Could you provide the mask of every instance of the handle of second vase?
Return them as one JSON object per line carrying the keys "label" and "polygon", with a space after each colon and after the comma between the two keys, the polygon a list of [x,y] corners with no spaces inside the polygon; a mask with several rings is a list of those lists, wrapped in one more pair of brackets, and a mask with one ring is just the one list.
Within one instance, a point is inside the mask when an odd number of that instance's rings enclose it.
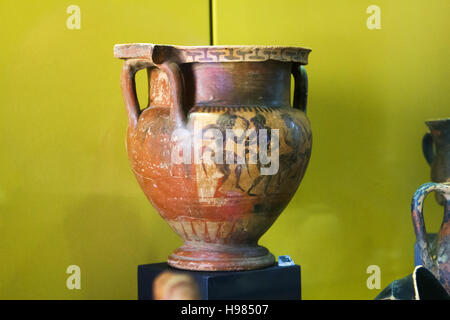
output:
{"label": "handle of second vase", "polygon": [[136,126],[141,110],[136,92],[135,76],[138,71],[145,68],[149,70],[152,68],[157,68],[166,73],[168,77],[171,91],[173,105],[170,112],[170,119],[175,129],[182,126],[184,122],[184,115],[182,111],[183,84],[180,70],[177,64],[173,62],[165,62],[161,64],[156,64],[148,59],[129,59],[124,62],[121,78],[122,93],[128,115],[129,122],[129,126],[133,128]]}

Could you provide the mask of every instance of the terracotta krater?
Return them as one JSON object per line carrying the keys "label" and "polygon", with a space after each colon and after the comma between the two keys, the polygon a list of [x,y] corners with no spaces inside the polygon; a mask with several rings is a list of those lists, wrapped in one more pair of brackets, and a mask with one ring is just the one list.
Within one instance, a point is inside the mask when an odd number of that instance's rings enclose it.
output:
{"label": "terracotta krater", "polygon": [[[310,50],[305,48],[254,46],[218,46],[188,47],[146,44],[125,44],[114,46],[115,57],[125,59],[122,75],[122,89],[129,120],[127,146],[131,166],[142,189],[155,208],[177,234],[183,238],[185,244],[169,255],[168,264],[176,268],[196,270],[241,270],[261,268],[275,264],[274,256],[265,248],[258,245],[258,240],[274,222],[295,193],[304,174],[310,157],[312,140],[310,125],[306,115],[307,80],[304,68]],[[149,99],[147,108],[141,110],[137,101],[134,77],[137,70],[147,68],[149,84]],[[296,80],[292,107],[290,94],[291,74]]]}
{"label": "terracotta krater", "polygon": [[[431,181],[436,182],[450,182],[450,118],[445,119],[431,120],[425,122],[430,129],[430,133],[425,134],[422,141],[422,147],[425,158],[431,167]],[[445,201],[440,194],[436,193],[436,200],[440,205],[444,205]]]}
{"label": "terracotta krater", "polygon": [[[416,241],[421,259],[424,266],[433,273],[450,295],[450,206],[450,183],[427,183],[418,188],[412,199],[412,216],[413,224],[416,236]],[[445,201],[444,208],[444,218],[439,232],[436,239],[432,240],[427,235],[423,214],[423,203],[426,196],[432,191],[440,193]]]}

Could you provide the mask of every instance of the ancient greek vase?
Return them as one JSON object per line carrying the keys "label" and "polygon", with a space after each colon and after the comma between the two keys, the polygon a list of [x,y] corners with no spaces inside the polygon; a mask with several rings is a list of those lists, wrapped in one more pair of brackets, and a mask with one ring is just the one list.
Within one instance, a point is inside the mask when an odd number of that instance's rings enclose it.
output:
{"label": "ancient greek vase", "polygon": [[[431,181],[436,182],[450,182],[450,118],[445,119],[431,120],[425,122],[431,131],[425,134],[422,141],[422,147],[425,158],[431,167]],[[440,194],[436,193],[436,199],[439,204],[444,205],[445,201]]]}
{"label": "ancient greek vase", "polygon": [[[427,183],[418,188],[412,199],[412,216],[413,224],[416,236],[416,241],[420,256],[423,266],[430,270],[441,283],[450,295],[450,205],[450,183]],[[427,236],[423,214],[423,203],[426,196],[433,191],[441,194],[444,201],[444,216],[441,227],[436,239],[432,239]]]}
{"label": "ancient greek vase", "polygon": [[[168,259],[169,265],[177,268],[195,270],[245,270],[261,268],[275,264],[274,256],[265,248],[258,245],[258,240],[274,222],[295,193],[303,177],[310,157],[312,140],[310,124],[306,116],[307,79],[304,67],[310,50],[304,48],[256,46],[213,46],[191,47],[145,44],[115,45],[114,56],[125,60],[121,79],[122,91],[128,115],[127,149],[133,171],[144,193],[159,213],[184,241],[184,245],[173,252]],[[149,84],[149,100],[147,108],[141,110],[136,96],[135,73],[143,68],[147,69]],[[291,74],[295,82],[292,107],[290,91]]]}

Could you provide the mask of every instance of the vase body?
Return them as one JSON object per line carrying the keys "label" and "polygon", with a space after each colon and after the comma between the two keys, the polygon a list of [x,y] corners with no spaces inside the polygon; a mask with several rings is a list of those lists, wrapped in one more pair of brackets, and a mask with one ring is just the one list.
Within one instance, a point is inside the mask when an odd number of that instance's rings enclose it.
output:
{"label": "vase body", "polygon": [[[417,189],[412,200],[412,216],[413,224],[416,236],[416,241],[423,266],[432,272],[446,290],[449,295],[450,293],[450,205],[450,183],[426,183]],[[423,204],[426,196],[432,192],[439,193],[443,198],[444,214],[442,224],[436,238],[432,238],[427,235],[423,214]]]}
{"label": "vase body", "polygon": [[[265,248],[258,245],[258,239],[266,232],[288,203],[296,191],[304,174],[310,157],[312,140],[310,124],[306,116],[306,74],[303,69],[309,50],[300,48],[262,47],[181,47],[146,44],[116,45],[115,56],[126,60],[122,77],[122,88],[129,119],[127,146],[131,167],[144,193],[160,214],[184,241],[184,245],[173,252],[168,259],[169,265],[177,268],[195,270],[245,270],[266,267],[275,263],[274,256]],[[136,99],[134,77],[136,70],[147,68],[149,83],[149,102],[147,108],[141,110]],[[291,73],[295,77],[294,107],[291,106],[290,91]]]}

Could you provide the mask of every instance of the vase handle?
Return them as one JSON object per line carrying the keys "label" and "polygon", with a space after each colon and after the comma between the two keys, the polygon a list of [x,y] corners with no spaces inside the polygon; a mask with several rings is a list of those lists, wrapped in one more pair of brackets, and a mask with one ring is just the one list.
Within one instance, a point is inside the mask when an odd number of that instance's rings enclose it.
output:
{"label": "vase handle", "polygon": [[414,194],[412,200],[411,204],[411,208],[413,224],[416,236],[416,239],[420,249],[423,262],[430,261],[431,263],[432,259],[431,253],[429,251],[429,245],[426,238],[426,233],[427,235],[423,214],[423,204],[425,199],[428,194],[434,191],[445,194],[450,194],[450,183],[426,183],[419,187]]}
{"label": "vase handle", "polygon": [[148,59],[127,59],[124,64],[121,76],[121,81],[122,93],[127,111],[129,122],[129,127],[135,128],[140,114],[141,110],[137,96],[136,91],[135,74],[140,70],[146,68],[146,69],[157,68],[166,73],[168,77],[169,81],[173,105],[170,112],[170,118],[175,128],[180,127],[184,121],[184,116],[182,112],[182,107],[181,103],[182,99],[182,79],[180,70],[177,64],[172,62],[165,62],[159,65],[154,63]]}
{"label": "vase handle", "polygon": [[294,88],[293,107],[302,111],[306,113],[307,100],[308,92],[308,79],[306,70],[303,65],[301,65],[298,63],[293,63],[292,69],[292,73],[294,78]]}
{"label": "vase handle", "polygon": [[424,156],[427,162],[431,165],[433,161],[434,157],[433,142],[432,136],[431,134],[427,132],[424,136],[422,140],[422,148]]}

